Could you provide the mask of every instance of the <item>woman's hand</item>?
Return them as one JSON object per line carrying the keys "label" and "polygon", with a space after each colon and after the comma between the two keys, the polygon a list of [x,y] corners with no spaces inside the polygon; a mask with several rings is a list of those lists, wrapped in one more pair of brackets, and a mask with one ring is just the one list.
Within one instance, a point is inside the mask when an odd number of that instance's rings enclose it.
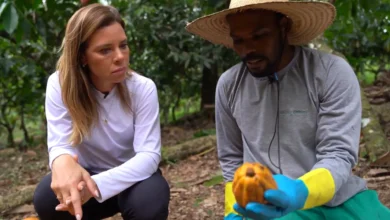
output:
{"label": "woman's hand", "polygon": [[[82,205],[87,202],[87,201],[93,197],[95,197],[88,191],[90,190],[86,190],[86,185],[84,181],[83,181],[78,184],[78,190],[80,191],[81,201]],[[75,212],[73,206],[70,206],[63,203],[59,203],[61,204],[57,205],[55,209],[58,211],[67,211],[73,215],[75,215]]]}
{"label": "woman's hand", "polygon": [[97,187],[95,183],[90,176],[88,172],[77,163],[77,155],[74,159],[71,155],[62,155],[54,160],[52,167],[52,180],[51,187],[61,204],[64,204],[68,206],[72,204],[73,213],[78,220],[82,218],[82,204],[79,185],[83,181],[90,194],[99,197]]}

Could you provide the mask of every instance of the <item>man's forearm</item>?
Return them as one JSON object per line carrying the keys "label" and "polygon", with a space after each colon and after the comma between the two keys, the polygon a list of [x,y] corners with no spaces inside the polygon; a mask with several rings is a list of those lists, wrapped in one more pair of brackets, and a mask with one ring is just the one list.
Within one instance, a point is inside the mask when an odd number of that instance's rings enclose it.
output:
{"label": "man's forearm", "polygon": [[334,190],[331,186],[327,191],[323,191],[329,187],[324,186],[322,192],[334,195],[348,179],[352,171],[352,167],[357,163],[358,156],[361,122],[361,100],[359,83],[353,71],[347,62],[341,58],[337,58],[330,67],[320,98],[321,99],[318,116],[318,127],[316,137],[317,144],[316,149],[316,153],[317,163],[313,166],[312,170],[322,170],[322,174],[330,178],[327,178],[330,183],[334,182]]}

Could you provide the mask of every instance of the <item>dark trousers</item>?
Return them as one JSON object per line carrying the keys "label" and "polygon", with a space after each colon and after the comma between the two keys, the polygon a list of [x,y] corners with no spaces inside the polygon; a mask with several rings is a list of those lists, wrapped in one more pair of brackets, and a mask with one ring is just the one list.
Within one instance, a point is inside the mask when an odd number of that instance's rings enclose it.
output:
{"label": "dark trousers", "polygon": [[[92,198],[83,205],[83,220],[98,220],[110,217],[120,212],[124,220],[136,219],[137,220],[166,220],[168,216],[168,209],[170,197],[170,189],[168,183],[162,175],[160,170],[159,170],[147,179],[138,183],[123,191],[117,195],[101,203],[97,202],[95,198]],[[41,220],[73,220],[77,219],[67,211],[56,211],[55,208],[59,203],[55,195],[50,186],[51,184],[51,173],[44,177],[38,185],[34,193],[33,202],[35,210]]]}

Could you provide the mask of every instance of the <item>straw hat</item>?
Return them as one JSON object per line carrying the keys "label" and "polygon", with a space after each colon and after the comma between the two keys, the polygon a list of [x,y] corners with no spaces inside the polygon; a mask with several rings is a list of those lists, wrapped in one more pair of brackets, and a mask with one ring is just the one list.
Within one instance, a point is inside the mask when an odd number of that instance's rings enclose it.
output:
{"label": "straw hat", "polygon": [[331,25],[336,15],[336,10],[334,6],[328,2],[310,1],[267,0],[231,0],[229,8],[197,19],[185,26],[187,31],[196,35],[215,44],[220,44],[230,48],[232,47],[232,40],[229,34],[229,27],[226,20],[226,15],[248,9],[261,9],[270,10],[284,14],[292,20],[292,27],[288,35],[289,44],[298,45],[307,43],[322,33],[327,28]]}

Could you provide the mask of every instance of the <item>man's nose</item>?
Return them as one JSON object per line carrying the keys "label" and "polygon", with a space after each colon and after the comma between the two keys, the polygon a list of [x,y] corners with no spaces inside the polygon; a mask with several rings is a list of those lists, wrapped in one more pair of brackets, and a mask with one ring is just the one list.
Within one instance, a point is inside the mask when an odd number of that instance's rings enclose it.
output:
{"label": "man's nose", "polygon": [[255,52],[255,48],[253,43],[250,41],[246,41],[248,42],[244,42],[242,48],[242,53],[245,54],[246,57],[247,55]]}

